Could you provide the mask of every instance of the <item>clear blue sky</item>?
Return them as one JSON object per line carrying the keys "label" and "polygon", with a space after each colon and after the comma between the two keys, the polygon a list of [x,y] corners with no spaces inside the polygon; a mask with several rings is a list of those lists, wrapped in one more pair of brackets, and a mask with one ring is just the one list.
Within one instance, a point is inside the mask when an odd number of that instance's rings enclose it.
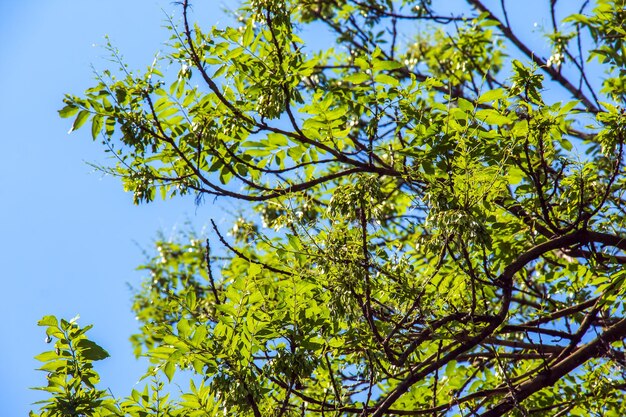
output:
{"label": "clear blue sky", "polygon": [[[144,370],[144,364],[135,361],[127,338],[137,327],[130,311],[131,294],[126,283],[139,284],[141,275],[133,270],[143,259],[142,248],[149,249],[158,229],[168,235],[189,220],[200,227],[216,214],[209,202],[195,208],[192,198],[140,206],[132,206],[132,196],[123,192],[118,181],[93,170],[86,162],[108,162],[101,146],[90,139],[89,129],[68,135],[71,122],[57,117],[64,93],[80,94],[93,84],[90,64],[103,70],[108,64],[102,45],[107,33],[123,53],[132,68],[144,69],[169,35],[162,27],[165,15],[161,9],[172,12],[177,8],[170,1],[142,0],[36,0],[20,1],[0,0],[0,144],[2,148],[0,167],[0,203],[2,239],[0,243],[0,318],[0,380],[1,416],[25,416],[42,394],[27,388],[45,384],[45,374],[34,371],[39,365],[32,357],[50,347],[44,343],[44,332],[35,324],[43,315],[50,314],[68,318],[81,314],[80,324],[96,324],[90,335],[110,352],[111,358],[99,364],[104,387],[109,386],[117,396],[126,396]],[[197,1],[194,17],[206,26],[220,20],[219,1]]]}

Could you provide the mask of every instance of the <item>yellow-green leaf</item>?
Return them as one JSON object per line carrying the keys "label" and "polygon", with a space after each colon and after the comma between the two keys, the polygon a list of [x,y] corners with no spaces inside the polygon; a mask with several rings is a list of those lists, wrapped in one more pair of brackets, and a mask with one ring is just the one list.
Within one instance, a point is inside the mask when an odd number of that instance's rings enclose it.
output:
{"label": "yellow-green leaf", "polygon": [[68,133],[70,133],[78,129],[83,126],[88,119],[90,115],[90,113],[86,110],[81,110],[78,114],[71,127]]}

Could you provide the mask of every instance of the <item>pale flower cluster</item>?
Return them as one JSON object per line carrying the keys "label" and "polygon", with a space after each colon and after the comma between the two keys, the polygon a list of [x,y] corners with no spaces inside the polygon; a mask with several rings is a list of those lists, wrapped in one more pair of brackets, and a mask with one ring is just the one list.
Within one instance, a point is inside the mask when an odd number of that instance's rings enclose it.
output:
{"label": "pale flower cluster", "polygon": [[564,55],[560,52],[555,52],[547,61],[546,65],[549,66],[560,67],[564,60]]}

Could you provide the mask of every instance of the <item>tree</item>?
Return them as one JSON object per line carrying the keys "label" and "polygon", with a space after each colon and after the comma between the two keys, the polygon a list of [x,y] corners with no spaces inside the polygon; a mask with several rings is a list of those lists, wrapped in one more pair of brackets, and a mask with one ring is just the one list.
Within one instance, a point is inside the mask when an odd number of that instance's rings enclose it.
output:
{"label": "tree", "polygon": [[[157,253],[143,268],[148,275],[132,306],[142,326],[132,338],[137,354],[148,357],[152,365],[146,374],[156,382],[124,399],[114,399],[101,389],[91,363],[109,355],[75,322],[46,317],[41,321],[56,349],[40,355],[51,395],[36,415],[309,416],[485,416],[625,415],[626,315],[624,308],[626,248],[624,159],[626,79],[626,13],[624,0],[570,3],[544,2],[549,22],[540,32],[551,51],[548,59],[534,52],[509,16],[506,2],[469,1],[452,11],[445,2],[346,0],[252,0],[243,4],[232,27],[203,29],[191,25],[189,1],[181,1],[181,22],[170,21],[169,52],[141,73],[129,71],[111,45],[120,73],[104,71],[83,97],[67,96],[61,117],[74,117],[73,131],[90,122],[94,140],[100,137],[117,163],[103,169],[119,177],[138,203],[192,193],[200,204],[207,199],[235,199],[245,204],[229,235],[212,223],[221,250],[216,257],[206,240],[190,233],[175,241],[157,241]],[[170,399],[159,376],[176,377],[189,382]],[[335,47],[320,46],[321,27],[330,31]]]}

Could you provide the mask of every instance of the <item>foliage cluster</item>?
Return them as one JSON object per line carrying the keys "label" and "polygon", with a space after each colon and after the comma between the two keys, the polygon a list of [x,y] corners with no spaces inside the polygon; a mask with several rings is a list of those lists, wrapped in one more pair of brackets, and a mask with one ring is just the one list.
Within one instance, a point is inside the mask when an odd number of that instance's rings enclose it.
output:
{"label": "foliage cluster", "polygon": [[[236,23],[227,28],[191,26],[189,1],[183,0],[180,23],[171,22],[169,51],[144,72],[131,72],[119,58],[120,72],[104,71],[83,97],[67,96],[60,116],[74,118],[72,130],[90,125],[94,140],[101,138],[117,164],[103,169],[119,177],[137,204],[189,193],[200,202],[224,197],[247,203],[229,236],[213,224],[215,240],[229,256],[214,256],[208,242],[192,234],[175,241],[158,240],[154,257],[142,267],[148,275],[132,306],[142,326],[132,338],[138,356],[149,357],[152,386],[116,400],[100,389],[91,362],[107,356],[75,323],[43,318],[57,350],[40,355],[51,395],[37,416],[365,416],[625,416],[626,318],[624,308],[626,183],[623,152],[626,130],[626,13],[624,0],[571,3],[544,1],[549,27],[541,29],[552,54],[545,58],[534,52],[509,17],[507,2],[467,0],[463,7],[449,11],[447,3],[427,0],[251,0],[240,5]],[[178,395],[169,398],[157,376],[172,380],[183,370],[194,374]],[[321,27],[329,32],[335,47],[318,47]]]}

